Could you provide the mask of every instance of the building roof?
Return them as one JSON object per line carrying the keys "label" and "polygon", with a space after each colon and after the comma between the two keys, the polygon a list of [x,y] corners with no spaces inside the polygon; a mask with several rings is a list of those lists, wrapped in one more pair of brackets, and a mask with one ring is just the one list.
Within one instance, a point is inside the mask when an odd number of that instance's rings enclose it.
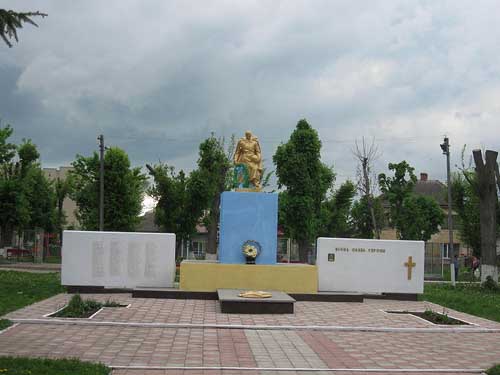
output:
{"label": "building roof", "polygon": [[[141,217],[141,221],[137,228],[137,232],[161,232],[160,228],[156,225],[155,221],[155,217],[154,210],[149,210]],[[208,233],[207,228],[201,224],[197,224],[196,229],[197,234],[203,234]]]}
{"label": "building roof", "polygon": [[[446,185],[438,180],[429,180],[427,173],[421,173],[420,179],[416,181],[413,192],[418,195],[430,197],[436,200],[436,201],[441,207],[445,209],[448,207],[446,189]],[[382,203],[385,208],[389,208],[389,203],[382,194],[383,203]]]}
{"label": "building roof", "polygon": [[140,218],[141,220],[138,226],[137,227],[137,231],[140,232],[160,232],[159,228],[155,223],[155,218],[154,211],[152,210],[147,212]]}
{"label": "building roof", "polygon": [[444,206],[447,207],[446,187],[443,183],[438,180],[418,180],[414,188],[414,193],[418,195],[428,196],[434,198],[440,206]]}

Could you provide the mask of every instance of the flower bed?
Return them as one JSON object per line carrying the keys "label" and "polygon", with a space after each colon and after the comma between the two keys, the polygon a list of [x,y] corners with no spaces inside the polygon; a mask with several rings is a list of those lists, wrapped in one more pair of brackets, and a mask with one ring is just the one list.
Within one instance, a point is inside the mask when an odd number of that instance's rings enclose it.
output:
{"label": "flower bed", "polygon": [[434,324],[441,325],[469,325],[469,323],[460,320],[449,316],[445,312],[441,313],[438,313],[430,309],[423,312],[398,311],[387,311],[387,313],[398,314],[406,314],[413,315],[426,320]]}
{"label": "flower bed", "polygon": [[78,318],[89,318],[100,310],[104,307],[126,307],[126,305],[122,305],[116,302],[112,301],[107,301],[103,303],[88,299],[89,300],[83,300],[79,294],[75,294],[71,299],[67,306],[60,310],[50,315],[50,317]]}

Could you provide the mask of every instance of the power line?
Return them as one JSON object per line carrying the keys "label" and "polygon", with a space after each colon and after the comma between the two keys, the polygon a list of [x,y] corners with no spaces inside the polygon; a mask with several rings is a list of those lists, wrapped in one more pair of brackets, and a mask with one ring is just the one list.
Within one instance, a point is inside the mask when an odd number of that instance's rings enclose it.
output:
{"label": "power line", "polygon": [[[175,137],[177,138],[156,136],[149,138],[145,138],[143,134],[136,137],[116,137],[112,139],[116,142],[131,141],[136,142],[140,139],[140,142],[160,142],[169,143],[167,142],[176,143],[200,143],[207,138],[183,138]],[[420,140],[437,139],[442,136],[419,136],[417,137],[384,137],[380,138],[376,137],[374,138],[376,142],[396,142],[400,143],[405,142],[409,143],[416,142]],[[323,143],[349,144],[356,142],[356,137],[351,139],[319,139]],[[273,143],[286,142],[288,139],[278,138],[258,137],[259,141],[263,143]],[[231,137],[219,136],[227,140]]]}

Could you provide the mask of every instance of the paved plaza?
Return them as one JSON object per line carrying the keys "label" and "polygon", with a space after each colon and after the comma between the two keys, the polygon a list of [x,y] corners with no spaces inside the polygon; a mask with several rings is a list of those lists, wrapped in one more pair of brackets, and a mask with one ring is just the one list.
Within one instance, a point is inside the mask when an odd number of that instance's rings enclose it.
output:
{"label": "paved plaza", "polygon": [[424,311],[429,308],[442,313],[443,308],[432,303],[379,300],[367,300],[361,303],[296,302],[295,314],[271,315],[242,315],[221,313],[218,301],[131,298],[130,294],[100,294],[83,296],[101,301],[114,300],[128,307],[104,308],[90,319],[71,319],[51,318],[46,316],[66,305],[71,295],[61,294],[4,316],[17,324],[0,334],[0,355],[39,356],[56,358],[73,357],[95,362],[101,362],[113,368],[113,375],[214,374],[290,374],[294,373],[343,374],[388,373],[476,374],[500,361],[500,324],[451,310],[446,310],[449,315],[470,323],[466,326],[438,326],[414,316],[405,314],[391,314],[386,311]]}

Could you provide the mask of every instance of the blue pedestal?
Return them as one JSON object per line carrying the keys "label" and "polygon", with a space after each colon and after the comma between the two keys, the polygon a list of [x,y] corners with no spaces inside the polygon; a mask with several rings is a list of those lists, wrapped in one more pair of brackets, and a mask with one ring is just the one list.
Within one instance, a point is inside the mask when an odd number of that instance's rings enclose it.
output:
{"label": "blue pedestal", "polygon": [[242,192],[224,192],[221,196],[220,231],[219,251],[218,256],[220,263],[240,264],[245,263],[245,258],[242,252],[242,246],[245,241],[250,240],[254,240],[260,243],[262,250],[256,260],[256,264],[276,264],[277,258],[277,224],[278,202],[278,194],[270,193]]}

